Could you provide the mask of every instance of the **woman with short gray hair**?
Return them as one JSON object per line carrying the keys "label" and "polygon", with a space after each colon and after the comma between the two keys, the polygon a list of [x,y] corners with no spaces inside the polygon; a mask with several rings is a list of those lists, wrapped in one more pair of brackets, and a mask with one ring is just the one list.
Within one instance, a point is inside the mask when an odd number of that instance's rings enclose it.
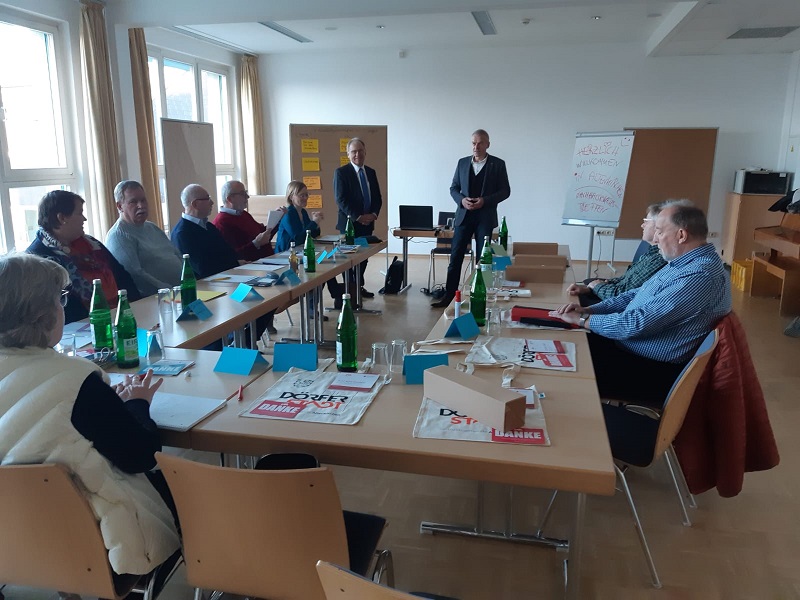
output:
{"label": "woman with short gray hair", "polygon": [[113,570],[119,574],[147,574],[179,550],[179,541],[167,489],[162,476],[151,471],[155,466],[155,452],[162,450],[157,427],[149,415],[150,403],[162,380],[152,383],[152,370],[143,376],[125,376],[125,382],[112,388],[100,368],[87,359],[60,355],[52,349],[63,336],[64,312],[70,278],[66,270],[54,261],[28,254],[9,254],[0,258],[0,383],[0,464],[60,463],[68,467],[82,483],[82,487],[96,515],[102,523],[101,530]]}

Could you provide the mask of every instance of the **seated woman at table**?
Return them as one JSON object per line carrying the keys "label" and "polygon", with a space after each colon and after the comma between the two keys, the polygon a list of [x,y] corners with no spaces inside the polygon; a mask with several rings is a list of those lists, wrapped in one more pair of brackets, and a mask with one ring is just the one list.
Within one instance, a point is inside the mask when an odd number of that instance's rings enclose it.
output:
{"label": "seated woman at table", "polygon": [[[311,236],[315,238],[319,236],[321,232],[319,224],[323,217],[322,213],[318,211],[312,212],[310,216],[306,209],[309,195],[307,187],[302,181],[292,181],[287,185],[286,200],[288,209],[279,224],[275,245],[276,254],[290,249],[291,241],[295,243],[297,254],[302,255],[306,237],[306,231],[310,230]],[[327,287],[334,301],[334,307],[339,310],[342,305],[342,295],[344,291],[344,285],[340,283],[334,278],[327,281]]]}
{"label": "seated woman at table", "polygon": [[107,384],[101,369],[89,360],[57,354],[52,348],[63,337],[65,289],[70,280],[67,271],[54,261],[18,252],[0,258],[0,376],[0,464],[60,463],[68,467],[81,482],[81,487],[101,524],[101,531],[113,570],[119,574],[147,574],[179,550],[180,542],[172,510],[173,504],[161,473],[151,471],[156,465],[154,454],[162,449],[157,428],[149,414],[150,403],[162,380],[151,383],[152,371],[143,376],[126,376],[125,382],[112,388]]}
{"label": "seated woman at table", "polygon": [[84,233],[83,228],[86,219],[83,212],[84,200],[76,194],[63,190],[56,190],[46,193],[38,205],[38,229],[35,239],[25,251],[57,262],[68,271],[70,285],[64,312],[66,324],[87,318],[91,300],[94,279],[100,279],[105,296],[111,308],[115,308],[118,300],[118,289],[126,289],[130,301],[139,300],[141,296],[131,276],[102,243]]}

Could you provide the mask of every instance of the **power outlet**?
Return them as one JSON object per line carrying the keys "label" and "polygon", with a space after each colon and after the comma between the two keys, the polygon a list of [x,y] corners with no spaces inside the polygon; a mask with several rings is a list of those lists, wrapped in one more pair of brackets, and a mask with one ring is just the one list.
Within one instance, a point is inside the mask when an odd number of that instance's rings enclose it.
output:
{"label": "power outlet", "polygon": [[718,238],[719,236],[719,232],[714,231],[710,231],[708,235],[709,238]]}
{"label": "power outlet", "polygon": [[614,229],[598,229],[595,233],[599,236],[612,236],[616,233]]}

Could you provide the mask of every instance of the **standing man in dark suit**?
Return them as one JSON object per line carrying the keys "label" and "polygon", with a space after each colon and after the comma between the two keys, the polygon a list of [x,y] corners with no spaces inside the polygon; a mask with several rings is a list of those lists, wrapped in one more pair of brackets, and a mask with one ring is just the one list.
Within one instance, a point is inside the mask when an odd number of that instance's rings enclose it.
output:
{"label": "standing man in dark suit", "polygon": [[[358,138],[352,138],[348,143],[347,148],[350,164],[338,168],[334,173],[334,192],[338,209],[337,228],[341,233],[345,232],[348,216],[352,220],[356,237],[373,235],[374,225],[382,206],[382,197],[375,170],[365,165],[366,150],[364,142]],[[367,261],[360,264],[362,285],[361,294],[362,298],[371,298],[375,295],[363,288],[364,277]]]}
{"label": "standing man in dark suit", "polygon": [[472,155],[462,158],[458,162],[450,189],[451,196],[457,205],[449,266],[448,267],[445,295],[431,306],[435,308],[446,308],[453,299],[459,284],[462,264],[466,250],[474,236],[477,250],[475,257],[479,260],[482,253],[484,238],[492,235],[492,231],[498,224],[497,205],[510,196],[510,186],[504,161],[487,153],[490,143],[488,132],[479,128],[472,135]]}

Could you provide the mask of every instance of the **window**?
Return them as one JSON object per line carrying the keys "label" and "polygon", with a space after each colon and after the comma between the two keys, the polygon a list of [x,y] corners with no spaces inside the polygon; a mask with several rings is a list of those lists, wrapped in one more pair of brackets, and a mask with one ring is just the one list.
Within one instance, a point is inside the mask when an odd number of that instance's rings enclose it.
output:
{"label": "window", "polygon": [[71,167],[71,151],[65,140],[70,139],[65,121],[68,116],[61,107],[70,104],[62,99],[58,67],[58,29],[45,24],[33,23],[0,14],[0,56],[6,57],[0,64],[0,196],[0,252],[25,249],[34,238],[37,227],[38,202],[45,193],[54,189],[76,189],[75,173]]}
{"label": "window", "polygon": [[[162,199],[166,203],[164,178],[162,133],[160,125],[162,117],[212,123],[214,130],[214,148],[216,167],[216,178],[218,185],[237,176],[237,171],[231,99],[232,67],[212,65],[192,58],[178,55],[168,55],[158,48],[149,48],[148,62],[154,118],[156,126],[156,141]],[[219,188],[211,193],[218,194]]]}

